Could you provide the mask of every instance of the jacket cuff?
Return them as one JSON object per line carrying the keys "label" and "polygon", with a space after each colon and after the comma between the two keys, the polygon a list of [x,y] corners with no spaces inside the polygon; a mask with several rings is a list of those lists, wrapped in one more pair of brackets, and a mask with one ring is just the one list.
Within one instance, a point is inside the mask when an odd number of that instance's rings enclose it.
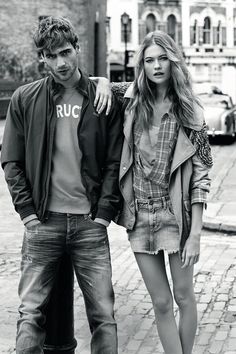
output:
{"label": "jacket cuff", "polygon": [[98,206],[98,209],[95,217],[98,218],[103,219],[109,222],[110,224],[110,222],[114,216],[114,213],[112,208],[108,208],[110,209],[104,207]]}
{"label": "jacket cuff", "polygon": [[94,220],[94,221],[103,225],[106,227],[108,227],[110,223],[108,223],[110,222],[104,219],[98,218],[96,217]]}
{"label": "jacket cuff", "polygon": [[38,218],[36,214],[32,214],[24,218],[22,219],[24,220],[22,220],[25,226],[28,222],[29,222],[33,220],[38,220]]}
{"label": "jacket cuff", "polygon": [[21,206],[16,208],[16,210],[19,214],[21,219],[22,220],[33,214],[36,214],[35,209],[33,205],[34,204],[27,204],[23,206]]}

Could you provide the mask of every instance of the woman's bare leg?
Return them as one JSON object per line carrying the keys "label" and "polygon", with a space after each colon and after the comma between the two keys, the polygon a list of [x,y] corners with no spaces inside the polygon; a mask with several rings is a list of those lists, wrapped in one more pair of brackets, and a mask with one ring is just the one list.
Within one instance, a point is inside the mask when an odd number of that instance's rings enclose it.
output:
{"label": "woman's bare leg", "polygon": [[169,255],[170,268],[173,282],[173,287],[174,297],[177,304],[179,308],[179,334],[183,350],[183,354],[191,354],[193,346],[196,333],[197,325],[197,309],[193,286],[193,266],[181,269],[181,261],[179,255],[177,253]]}
{"label": "woman's bare leg", "polygon": [[143,253],[135,253],[136,260],[148,291],[151,297],[155,314],[158,333],[163,347],[166,354],[183,354],[181,344],[173,310],[173,299],[170,288],[166,272],[164,257],[164,255],[162,251],[155,255],[151,255]]}

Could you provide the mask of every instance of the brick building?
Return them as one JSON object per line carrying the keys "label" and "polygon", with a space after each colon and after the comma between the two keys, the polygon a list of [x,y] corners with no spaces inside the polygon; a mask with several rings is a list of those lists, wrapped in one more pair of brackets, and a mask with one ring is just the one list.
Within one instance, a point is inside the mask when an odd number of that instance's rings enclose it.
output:
{"label": "brick building", "polygon": [[79,40],[81,49],[80,58],[80,64],[89,74],[102,75],[106,75],[106,0],[42,0],[38,1],[26,0],[11,0],[5,1],[1,0],[0,5],[0,79],[28,80],[32,80],[37,73],[38,66],[40,66],[32,38],[32,34],[40,18],[49,15],[69,17],[79,36]]}

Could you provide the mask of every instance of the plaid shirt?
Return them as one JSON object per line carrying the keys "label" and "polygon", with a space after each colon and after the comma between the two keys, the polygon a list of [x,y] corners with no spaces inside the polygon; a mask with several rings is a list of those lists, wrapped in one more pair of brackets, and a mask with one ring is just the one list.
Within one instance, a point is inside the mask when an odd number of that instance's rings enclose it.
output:
{"label": "plaid shirt", "polygon": [[134,175],[134,191],[136,199],[159,198],[168,195],[168,191],[170,168],[174,149],[177,138],[178,126],[173,114],[169,113],[165,113],[161,120],[160,128],[151,127],[149,131],[143,131],[136,121],[134,125],[134,165],[133,169]]}
{"label": "plaid shirt", "polygon": [[[136,121],[135,123],[133,132],[134,136],[134,164],[133,168],[134,176],[134,193],[136,199],[159,198],[168,195],[170,169],[177,138],[179,126],[173,114],[171,113],[165,113],[162,118],[160,128],[155,132],[153,137],[156,142],[145,145],[140,144],[145,134],[150,134],[150,132],[144,132]],[[207,191],[197,187],[191,191],[191,204],[198,203],[207,203]],[[203,165],[202,161],[196,153],[193,157],[196,163]],[[150,155],[149,160],[145,159],[148,155],[143,152],[147,151]],[[145,151],[141,151],[143,146]],[[195,146],[197,150],[197,152],[199,147]],[[144,143],[147,143],[147,138]],[[194,140],[193,143],[195,145]]]}

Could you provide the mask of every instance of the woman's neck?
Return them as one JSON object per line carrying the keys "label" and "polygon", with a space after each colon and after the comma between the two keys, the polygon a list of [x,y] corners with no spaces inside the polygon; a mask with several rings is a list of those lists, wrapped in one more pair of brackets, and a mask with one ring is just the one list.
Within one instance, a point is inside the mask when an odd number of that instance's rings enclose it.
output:
{"label": "woman's neck", "polygon": [[167,87],[161,86],[162,87],[158,86],[155,89],[154,93],[155,97],[155,102],[159,104],[162,103],[169,102],[169,99],[167,95]]}

